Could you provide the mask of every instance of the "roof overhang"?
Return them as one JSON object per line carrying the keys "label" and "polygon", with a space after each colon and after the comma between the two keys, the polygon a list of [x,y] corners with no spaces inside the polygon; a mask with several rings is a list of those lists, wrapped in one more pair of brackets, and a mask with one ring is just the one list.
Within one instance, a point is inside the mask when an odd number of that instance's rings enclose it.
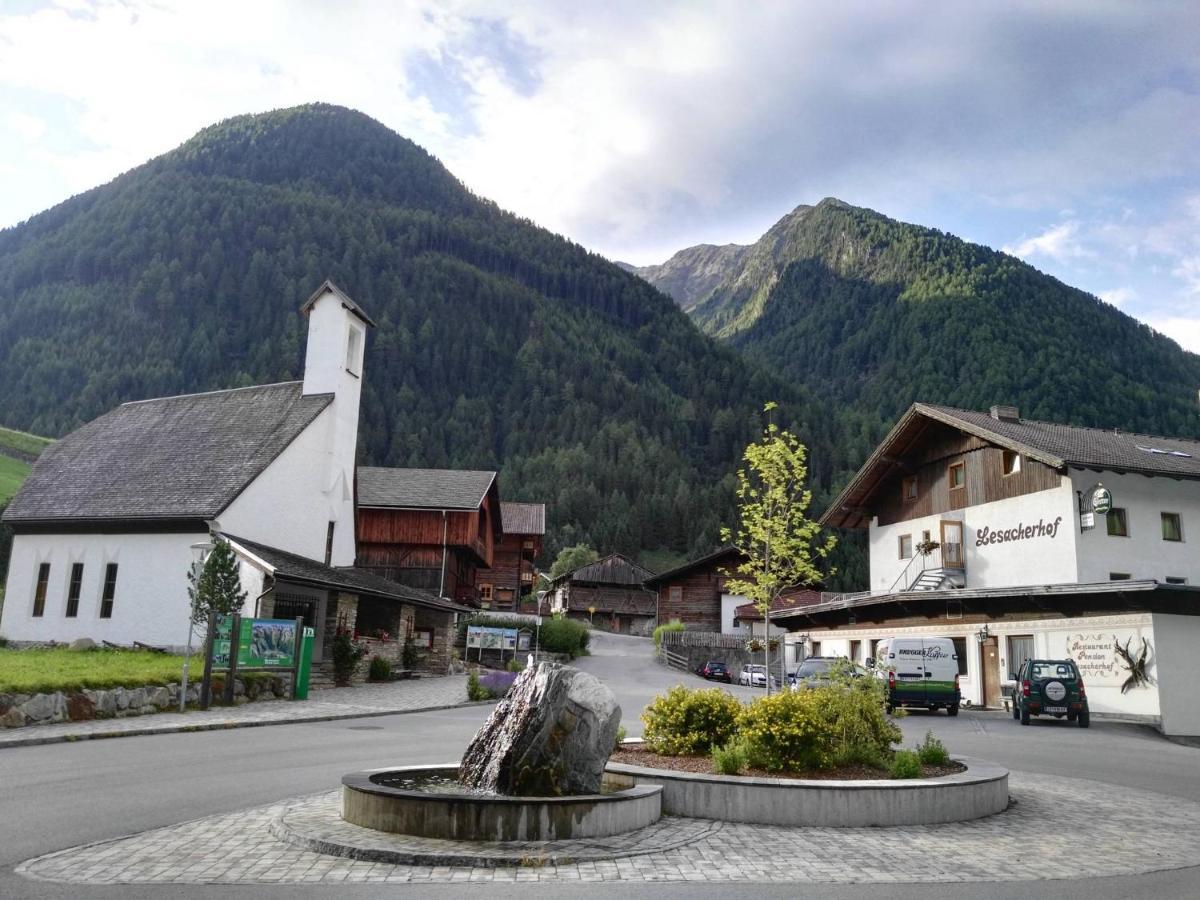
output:
{"label": "roof overhang", "polygon": [[1115,612],[1153,612],[1200,616],[1200,586],[1162,584],[1153,580],[1122,581],[1075,584],[1018,586],[1014,587],[831,595],[829,600],[810,606],[771,612],[771,620],[792,630],[875,624],[879,625],[898,620],[954,621],[960,618],[997,619],[1022,614],[1050,617]]}

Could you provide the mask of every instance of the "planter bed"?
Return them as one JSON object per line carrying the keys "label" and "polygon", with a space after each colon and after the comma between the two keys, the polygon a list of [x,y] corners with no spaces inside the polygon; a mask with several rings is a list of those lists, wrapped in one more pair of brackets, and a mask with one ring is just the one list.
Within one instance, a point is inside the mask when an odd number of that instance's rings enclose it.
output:
{"label": "planter bed", "polygon": [[705,773],[634,764],[618,760],[632,749],[634,755],[624,757],[660,762],[665,758],[638,751],[636,742],[623,749],[609,763],[606,773],[628,785],[659,785],[663,788],[661,809],[664,814],[736,822],[788,826],[843,827],[918,825],[977,819],[1004,811],[1008,805],[1008,770],[994,764],[969,758],[957,758],[953,761],[963,767],[960,771],[935,777],[898,780],[875,777],[858,780],[837,780],[826,778],[731,776],[712,774],[710,761],[699,757],[698,762],[710,768]]}
{"label": "planter bed", "polygon": [[[698,774],[716,774],[711,757],[707,756],[663,756],[637,746],[624,746],[612,755],[610,762],[647,768]],[[719,776],[725,778],[770,778],[836,781],[891,780],[887,771],[864,765],[851,765],[834,769],[797,772],[773,772],[763,769],[747,768],[735,776]],[[922,778],[937,778],[967,771],[963,763],[952,760],[947,766],[922,765]]]}

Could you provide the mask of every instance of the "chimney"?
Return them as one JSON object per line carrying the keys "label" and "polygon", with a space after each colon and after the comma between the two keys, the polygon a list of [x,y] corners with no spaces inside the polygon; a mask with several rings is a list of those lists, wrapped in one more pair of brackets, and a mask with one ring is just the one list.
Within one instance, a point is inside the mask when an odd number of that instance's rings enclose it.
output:
{"label": "chimney", "polygon": [[990,417],[998,421],[1020,423],[1019,410],[1017,407],[1009,405],[993,405],[990,409]]}

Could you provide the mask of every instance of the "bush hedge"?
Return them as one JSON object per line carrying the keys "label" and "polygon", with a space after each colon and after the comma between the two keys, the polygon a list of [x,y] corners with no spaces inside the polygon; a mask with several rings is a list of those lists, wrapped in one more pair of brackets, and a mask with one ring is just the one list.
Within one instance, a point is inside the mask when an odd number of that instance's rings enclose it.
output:
{"label": "bush hedge", "polygon": [[657,696],[645,709],[641,717],[644,724],[643,738],[648,749],[662,755],[698,755],[710,753],[713,747],[725,745],[734,736],[742,704],[729,693],[719,688],[690,690],[678,684],[663,695]]}
{"label": "bush hedge", "polygon": [[656,648],[661,646],[663,634],[667,632],[681,632],[685,630],[684,624],[678,620],[673,620],[667,623],[661,624],[654,629],[653,634],[653,641]]}

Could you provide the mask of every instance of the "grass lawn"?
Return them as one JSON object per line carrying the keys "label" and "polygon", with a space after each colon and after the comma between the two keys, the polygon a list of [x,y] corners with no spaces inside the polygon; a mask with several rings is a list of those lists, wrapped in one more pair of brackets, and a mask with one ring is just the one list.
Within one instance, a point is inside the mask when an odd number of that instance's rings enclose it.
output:
{"label": "grass lawn", "polygon": [[31,466],[27,463],[4,455],[0,455],[0,504],[5,503],[15,495],[31,470]]}
{"label": "grass lawn", "polygon": [[[71,651],[64,648],[18,650],[0,647],[0,692],[34,693],[87,688],[96,689],[161,685],[180,681],[184,657],[143,651],[98,649],[90,651]],[[199,681],[203,665],[201,657],[195,655],[190,668],[190,678]]]}
{"label": "grass lawn", "polygon": [[34,457],[38,456],[53,440],[46,438],[11,429],[0,427],[0,454],[4,453],[5,449],[12,449]]}

